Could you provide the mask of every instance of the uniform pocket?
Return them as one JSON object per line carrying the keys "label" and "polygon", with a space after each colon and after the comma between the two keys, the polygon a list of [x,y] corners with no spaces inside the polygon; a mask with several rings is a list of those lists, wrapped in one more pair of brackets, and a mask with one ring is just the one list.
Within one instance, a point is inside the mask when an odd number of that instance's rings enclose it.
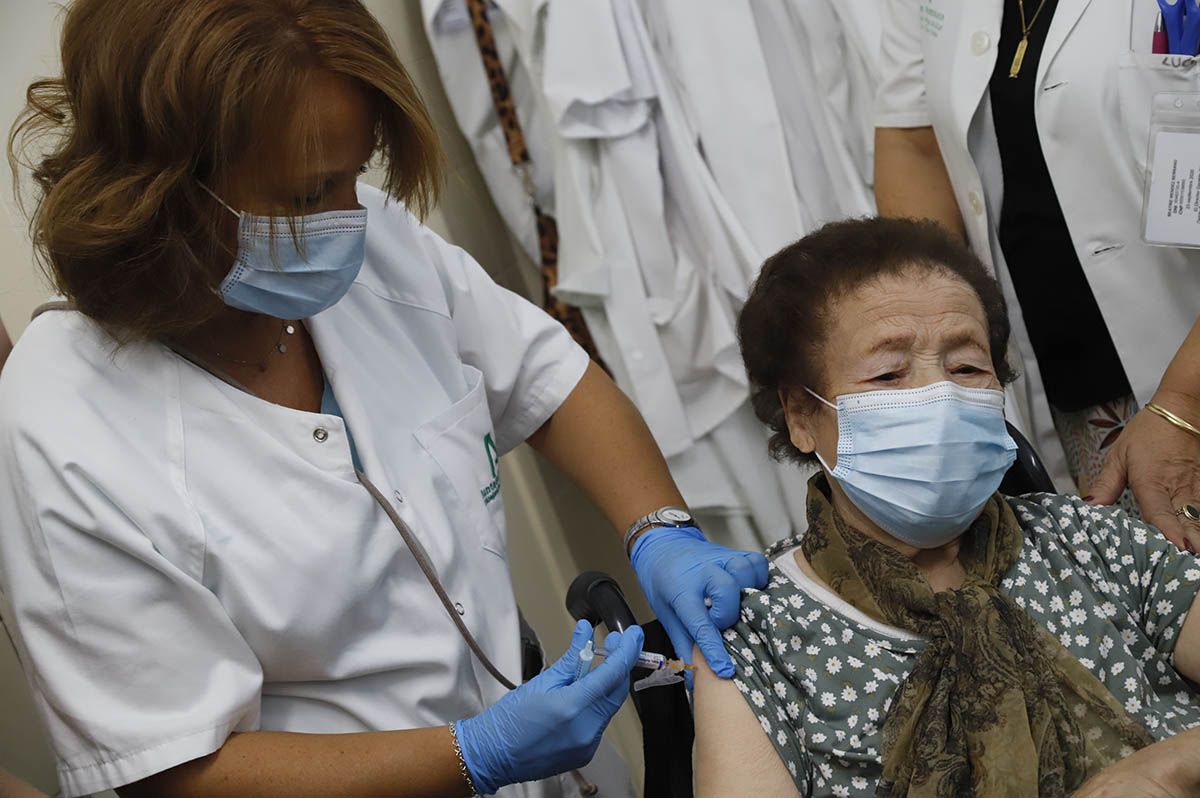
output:
{"label": "uniform pocket", "polygon": [[506,557],[506,544],[503,501],[500,489],[499,456],[481,371],[463,363],[467,391],[463,398],[415,431],[415,438],[443,471],[447,485],[438,486],[445,496],[453,522],[477,533],[483,547],[501,557]]}
{"label": "uniform pocket", "polygon": [[1117,88],[1121,128],[1128,154],[1137,166],[1141,177],[1146,174],[1153,97],[1159,93],[1191,92],[1200,93],[1200,58],[1169,55],[1126,52],[1121,55],[1117,77]]}

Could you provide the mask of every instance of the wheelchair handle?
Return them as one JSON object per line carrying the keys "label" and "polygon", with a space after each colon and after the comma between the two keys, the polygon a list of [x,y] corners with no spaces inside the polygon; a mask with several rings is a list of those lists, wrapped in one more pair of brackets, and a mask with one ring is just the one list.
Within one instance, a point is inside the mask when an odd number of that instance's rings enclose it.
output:
{"label": "wheelchair handle", "polygon": [[1006,422],[1008,433],[1018,445],[1016,460],[1010,469],[1010,473],[1016,473],[1021,487],[1019,493],[1030,493],[1034,492],[1051,493],[1056,493],[1054,484],[1036,450],[1020,431],[1010,422]]}
{"label": "wheelchair handle", "polygon": [[610,631],[624,632],[627,628],[636,624],[636,620],[617,582],[610,575],[600,572],[588,571],[582,573],[574,579],[567,592],[565,604],[568,611],[576,620],[587,619],[593,626],[602,621]]}

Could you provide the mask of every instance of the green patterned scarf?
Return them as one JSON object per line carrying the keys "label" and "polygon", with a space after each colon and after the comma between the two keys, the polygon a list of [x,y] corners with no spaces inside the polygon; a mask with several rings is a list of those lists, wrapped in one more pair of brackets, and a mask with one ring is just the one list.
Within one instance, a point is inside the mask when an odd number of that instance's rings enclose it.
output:
{"label": "green patterned scarf", "polygon": [[1102,767],[1153,741],[1141,724],[1131,717],[1094,675],[996,586],[1018,558],[1024,534],[1009,504],[996,493],[962,538],[959,559],[967,575],[960,589],[935,593],[915,565],[897,550],[846,525],[832,504],[827,477],[821,472],[809,482],[808,527],[801,549],[817,574],[842,598],[872,617],[924,637],[929,641],[893,700],[882,730],[883,774],[876,795],[928,798],[1066,796]]}

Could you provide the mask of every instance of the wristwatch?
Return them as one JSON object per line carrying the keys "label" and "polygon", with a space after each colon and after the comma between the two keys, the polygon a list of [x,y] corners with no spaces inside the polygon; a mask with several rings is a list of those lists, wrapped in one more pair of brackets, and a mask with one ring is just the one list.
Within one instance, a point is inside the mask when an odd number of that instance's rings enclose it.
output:
{"label": "wristwatch", "polygon": [[631,554],[632,545],[643,532],[655,527],[664,527],[679,528],[696,526],[695,520],[687,509],[676,506],[665,506],[638,519],[631,524],[625,533],[624,540],[627,555]]}

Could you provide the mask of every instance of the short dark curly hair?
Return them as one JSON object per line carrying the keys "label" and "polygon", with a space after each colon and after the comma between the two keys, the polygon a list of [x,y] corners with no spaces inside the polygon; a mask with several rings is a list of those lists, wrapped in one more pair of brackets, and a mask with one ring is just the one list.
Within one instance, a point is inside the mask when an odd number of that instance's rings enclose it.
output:
{"label": "short dark curly hair", "polygon": [[792,445],[780,396],[781,389],[797,390],[807,386],[820,391],[824,382],[819,364],[832,302],[881,277],[912,272],[940,272],[965,281],[977,296],[985,313],[994,371],[1003,385],[1017,377],[1005,358],[1011,328],[1001,288],[979,259],[957,239],[936,222],[886,218],[863,218],[829,223],[767,259],[737,322],[740,346],[752,388],[752,405],[757,417],[771,429],[770,452],[776,460],[802,463],[816,460]]}

